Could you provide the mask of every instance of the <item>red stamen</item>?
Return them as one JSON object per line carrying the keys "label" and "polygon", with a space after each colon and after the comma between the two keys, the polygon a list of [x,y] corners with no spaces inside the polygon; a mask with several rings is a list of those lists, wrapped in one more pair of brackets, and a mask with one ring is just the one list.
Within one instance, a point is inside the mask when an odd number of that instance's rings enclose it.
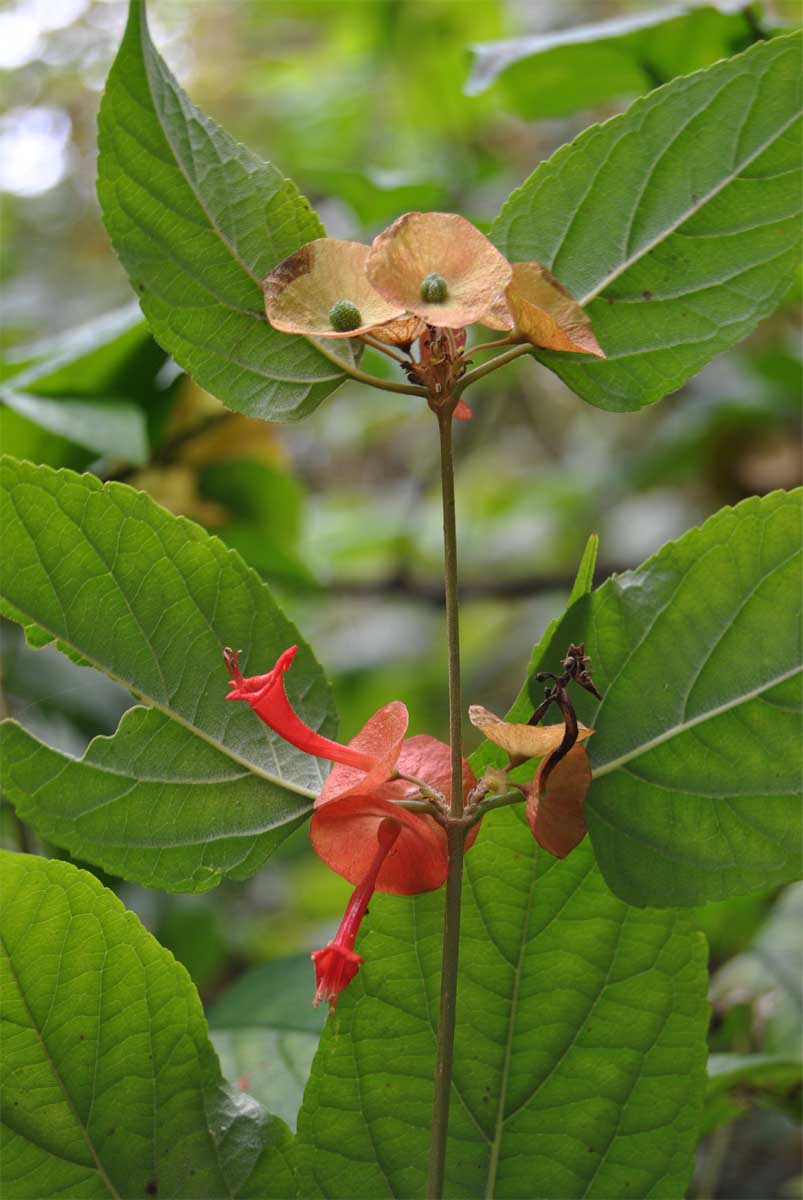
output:
{"label": "red stamen", "polygon": [[316,1007],[322,998],[327,1000],[333,1009],[336,1005],[339,993],[355,976],[363,959],[353,949],[359,928],[373,894],[379,872],[387,856],[401,832],[401,825],[390,817],[382,821],[377,832],[378,849],[365,875],[352,894],[335,937],[326,947],[311,954],[315,969],[317,987],[313,1003]]}

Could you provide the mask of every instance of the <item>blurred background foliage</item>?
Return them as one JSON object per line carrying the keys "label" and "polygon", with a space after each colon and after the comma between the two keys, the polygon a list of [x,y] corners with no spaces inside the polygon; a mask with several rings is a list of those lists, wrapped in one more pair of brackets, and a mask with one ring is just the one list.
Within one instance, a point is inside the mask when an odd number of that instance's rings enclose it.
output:
{"label": "blurred background foliage", "polygon": [[[183,374],[150,338],[102,227],[94,194],[95,120],[100,92],[125,20],[125,5],[94,0],[17,0],[0,10],[0,186],[3,192],[0,391],[3,449],[18,456],[125,481],[223,537],[263,575],[315,648],[334,682],[344,738],[392,697],[409,703],[412,731],[446,735],[445,672],[440,593],[440,521],[434,424],[420,401],[346,385],[301,425],[270,427],[230,413]],[[615,114],[639,93],[745,47],[797,18],[796,3],[675,5],[655,18],[655,5],[597,0],[151,0],[155,41],[195,101],[238,138],[295,178],[334,235],[368,240],[399,213],[414,208],[459,210],[483,228],[536,163],[590,124]],[[473,419],[457,427],[466,700],[503,710],[517,689],[532,644],[563,603],[588,533],[601,534],[600,577],[633,565],[725,504],[800,482],[800,284],[745,344],[715,360],[680,392],[637,414],[610,414],[587,406],[537,363],[521,361],[471,390]],[[329,937],[349,887],[315,860],[301,830],[257,878],[201,897],[167,896],[108,880],[191,972],[208,1004],[225,1068],[292,1121],[321,1020],[308,1007],[311,973],[302,954]],[[712,1080],[694,1196],[790,1197],[803,1195],[799,1164],[800,888],[709,906],[696,914],[712,945]],[[131,699],[121,689],[48,649],[33,653],[13,626],[2,626],[4,709],[51,743],[79,755],[92,735],[111,732]],[[1,833],[6,844],[44,849],[4,806]],[[369,353],[370,370],[383,372],[388,362]],[[603,28],[578,36],[577,27],[605,22]]]}

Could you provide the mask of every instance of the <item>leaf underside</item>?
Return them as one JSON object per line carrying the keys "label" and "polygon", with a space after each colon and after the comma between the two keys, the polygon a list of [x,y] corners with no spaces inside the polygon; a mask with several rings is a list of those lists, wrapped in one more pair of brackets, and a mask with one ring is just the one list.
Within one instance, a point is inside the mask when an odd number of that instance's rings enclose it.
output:
{"label": "leaf underside", "polygon": [[607,360],[541,351],[537,355],[583,399],[614,412],[641,408],[672,392],[716,354],[744,338],[783,299],[799,260],[801,191],[799,34],[757,45],[744,54],[660,88],[605,124],[590,128],[540,166],[508,200],[493,225],[491,238],[512,261],[542,261],[588,311]]}
{"label": "leaf underside", "polygon": [[[0,594],[7,613],[23,624],[34,645],[51,641],[127,686],[143,703],[127,711],[113,737],[96,737],[80,761],[44,745],[14,722],[2,724],[2,782],[21,817],[54,843],[125,878],[170,890],[203,891],[224,876],[247,878],[306,816],[322,782],[321,764],[269,732],[247,705],[226,703],[227,677],[220,652],[225,644],[243,648],[243,665],[253,673],[269,670],[281,652],[301,639],[258,576],[220,542],[189,521],[172,516],[145,495],[120,484],[101,485],[96,478],[3,459],[0,469],[0,517],[7,541]],[[328,684],[303,642],[288,680],[288,692],[305,720],[315,728],[332,729],[334,714]]]}

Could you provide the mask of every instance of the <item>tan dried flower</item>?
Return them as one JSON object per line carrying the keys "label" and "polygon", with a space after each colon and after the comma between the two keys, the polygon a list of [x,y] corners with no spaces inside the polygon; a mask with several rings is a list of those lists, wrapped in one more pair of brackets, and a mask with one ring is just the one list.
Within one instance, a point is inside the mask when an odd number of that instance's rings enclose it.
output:
{"label": "tan dried flower", "polygon": [[606,357],[596,339],[590,318],[577,302],[542,263],[513,263],[511,281],[503,293],[498,295],[482,317],[480,322],[494,329],[513,329],[513,340],[528,341],[541,348],[590,354],[602,358]]}
{"label": "tan dried flower", "polygon": [[505,290],[513,272],[507,261],[488,239],[467,220],[458,214],[413,212],[403,215],[375,239],[368,256],[367,271],[369,281],[389,302],[400,305],[432,326],[458,329],[479,320],[494,298]]}
{"label": "tan dried flower", "polygon": [[[563,723],[547,726],[507,722],[489,710],[479,705],[472,705],[469,709],[469,718],[472,724],[481,731],[484,736],[512,755],[527,758],[544,756],[558,748],[563,740],[565,727]],[[578,741],[583,741],[594,731],[579,723],[578,728]]]}
{"label": "tan dried flower", "polygon": [[330,238],[321,238],[306,244],[276,267],[263,282],[267,318],[274,327],[285,332],[325,338],[353,338],[404,315],[404,307],[387,301],[370,284],[366,274],[366,262],[370,249],[362,244]]}

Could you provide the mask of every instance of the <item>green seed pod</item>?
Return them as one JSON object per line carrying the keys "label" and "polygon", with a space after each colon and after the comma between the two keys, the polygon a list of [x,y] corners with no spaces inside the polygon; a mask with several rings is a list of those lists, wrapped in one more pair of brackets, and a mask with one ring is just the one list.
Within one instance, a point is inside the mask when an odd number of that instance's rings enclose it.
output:
{"label": "green seed pod", "polygon": [[362,323],[362,317],[360,311],[350,300],[339,300],[333,305],[328,314],[332,327],[338,332],[348,332],[358,328]]}
{"label": "green seed pod", "polygon": [[434,272],[428,274],[421,283],[420,292],[421,297],[425,302],[437,304],[445,302],[448,296],[448,289],[446,281],[440,274]]}

